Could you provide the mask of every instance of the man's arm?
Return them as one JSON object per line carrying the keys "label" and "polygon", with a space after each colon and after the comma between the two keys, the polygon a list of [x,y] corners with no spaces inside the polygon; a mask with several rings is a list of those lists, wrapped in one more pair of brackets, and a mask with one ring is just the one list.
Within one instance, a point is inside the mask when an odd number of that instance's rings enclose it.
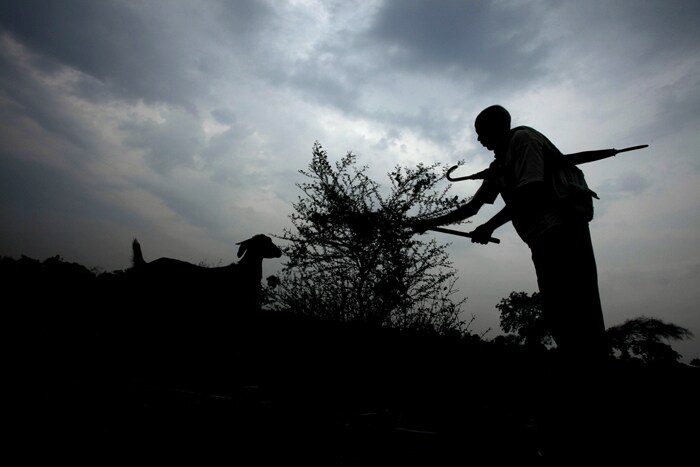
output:
{"label": "man's arm", "polygon": [[517,189],[510,206],[505,207],[491,219],[471,232],[473,243],[486,244],[495,230],[513,219],[514,215],[530,218],[539,219],[543,214],[545,210],[545,186],[543,182],[531,182]]}
{"label": "man's arm", "polygon": [[414,232],[422,233],[431,228],[446,224],[450,224],[464,220],[477,214],[484,204],[493,204],[499,193],[497,186],[488,179],[485,179],[480,187],[471,199],[467,203],[452,211],[444,215],[429,219],[424,219],[413,222],[411,226]]}
{"label": "man's arm", "polygon": [[480,201],[475,197],[464,205],[444,215],[429,219],[425,219],[417,221],[412,224],[412,228],[416,232],[422,233],[431,228],[442,225],[454,223],[471,217],[476,214],[484,203]]}
{"label": "man's arm", "polygon": [[494,231],[498,228],[512,220],[509,208],[505,207],[495,215],[488,221],[475,229],[475,230],[471,232],[473,243],[487,244],[492,236]]}

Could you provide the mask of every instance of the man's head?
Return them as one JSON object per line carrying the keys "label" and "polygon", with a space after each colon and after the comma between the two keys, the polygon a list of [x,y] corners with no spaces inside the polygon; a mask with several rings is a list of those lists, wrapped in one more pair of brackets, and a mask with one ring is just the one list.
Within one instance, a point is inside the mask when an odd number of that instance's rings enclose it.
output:
{"label": "man's head", "polygon": [[509,112],[503,107],[499,105],[493,105],[483,110],[477,117],[475,121],[475,127],[478,137],[478,141],[485,147],[490,150],[497,150],[507,141],[507,137],[510,129],[511,119]]}

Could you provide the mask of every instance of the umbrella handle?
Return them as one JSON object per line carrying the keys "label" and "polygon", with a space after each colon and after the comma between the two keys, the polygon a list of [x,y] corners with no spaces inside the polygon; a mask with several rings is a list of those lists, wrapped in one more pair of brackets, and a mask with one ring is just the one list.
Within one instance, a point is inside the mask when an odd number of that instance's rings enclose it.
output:
{"label": "umbrella handle", "polygon": [[462,177],[451,177],[451,173],[459,167],[459,165],[456,165],[449,168],[446,174],[446,179],[451,182],[461,181],[466,180],[471,180],[484,179],[488,176],[490,169],[488,168],[477,173]]}

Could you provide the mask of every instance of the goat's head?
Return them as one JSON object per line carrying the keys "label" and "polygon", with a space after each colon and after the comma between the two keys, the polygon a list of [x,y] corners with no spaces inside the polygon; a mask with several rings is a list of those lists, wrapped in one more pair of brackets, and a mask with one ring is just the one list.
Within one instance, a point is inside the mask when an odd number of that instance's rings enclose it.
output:
{"label": "goat's head", "polygon": [[240,258],[247,252],[249,256],[253,256],[261,258],[278,258],[282,256],[282,252],[272,241],[267,235],[259,234],[238,244],[239,248],[237,256]]}

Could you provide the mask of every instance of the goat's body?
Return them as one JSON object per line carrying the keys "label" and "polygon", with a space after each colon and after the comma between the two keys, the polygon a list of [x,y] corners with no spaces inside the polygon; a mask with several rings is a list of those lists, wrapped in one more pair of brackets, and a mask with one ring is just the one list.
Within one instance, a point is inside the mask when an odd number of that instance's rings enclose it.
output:
{"label": "goat's body", "polygon": [[281,252],[267,236],[257,236],[240,244],[239,262],[223,267],[208,268],[172,258],[162,258],[149,262],[145,261],[138,241],[133,242],[133,266],[126,275],[129,282],[128,299],[131,304],[129,324],[124,328],[130,350],[140,357],[133,364],[151,378],[155,372],[159,378],[173,378],[178,381],[186,374],[191,381],[218,381],[221,374],[229,368],[233,345],[242,346],[248,341],[248,324],[261,305],[262,259],[281,257]]}
{"label": "goat's body", "polygon": [[196,301],[203,305],[210,304],[218,304],[223,301],[230,303],[232,307],[244,310],[254,310],[259,308],[262,273],[262,259],[267,258],[276,258],[281,256],[281,251],[265,235],[258,235],[240,244],[239,257],[244,255],[240,261],[227,266],[210,268],[171,258],[163,257],[148,263],[144,260],[140,245],[136,239],[133,243],[133,274],[138,278],[143,290],[158,290],[158,294],[167,293],[159,299],[177,305],[181,297],[187,297],[188,301]]}
{"label": "goat's body", "polygon": [[223,267],[205,267],[197,265],[184,261],[171,258],[163,257],[148,263],[134,266],[137,271],[146,272],[151,275],[156,275],[172,277],[189,277],[193,278],[200,277],[207,277],[214,278],[228,276],[235,278],[238,267],[236,263]]}
{"label": "goat's body", "polygon": [[171,258],[163,257],[150,262],[144,260],[142,251],[138,240],[134,239],[132,244],[133,252],[133,265],[135,270],[147,271],[153,274],[157,273],[171,275],[180,275],[201,274],[205,273],[210,274],[216,274],[236,268],[234,264],[224,267],[218,267],[210,268],[197,265],[184,261]]}

